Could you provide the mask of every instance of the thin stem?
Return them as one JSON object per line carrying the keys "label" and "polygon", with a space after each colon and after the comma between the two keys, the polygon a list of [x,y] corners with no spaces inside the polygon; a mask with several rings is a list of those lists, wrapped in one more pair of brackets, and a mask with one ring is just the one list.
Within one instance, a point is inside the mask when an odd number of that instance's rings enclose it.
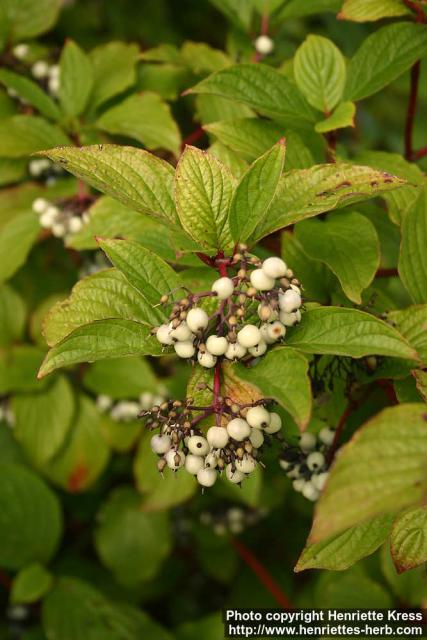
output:
{"label": "thin stem", "polygon": [[329,450],[327,458],[327,463],[329,467],[334,457],[340,441],[342,433],[346,424],[347,420],[353,411],[355,407],[355,403],[350,399],[342,415],[341,416],[337,426],[332,444]]}
{"label": "thin stem", "polygon": [[378,269],[375,275],[375,278],[383,278],[394,277],[398,275],[398,270],[395,268],[389,268],[387,269],[383,268],[385,269]]}
{"label": "thin stem", "polygon": [[231,539],[231,544],[245,563],[254,573],[260,582],[269,592],[275,600],[282,608],[287,609],[293,608],[293,606],[287,597],[283,592],[279,584],[275,580],[265,566],[260,562],[249,548],[240,541],[236,539]]}
{"label": "thin stem", "polygon": [[328,162],[332,163],[336,163],[336,155],[337,135],[336,131],[332,131],[324,135],[327,143],[326,157]]}
{"label": "thin stem", "polygon": [[424,147],[414,152],[413,153],[412,159],[415,160],[417,160],[427,156],[427,146]]}
{"label": "thin stem", "polygon": [[186,145],[191,145],[195,142],[202,138],[205,133],[204,129],[200,126],[197,129],[192,132],[186,137],[183,140],[181,146],[181,152],[184,151]]}
{"label": "thin stem", "polygon": [[417,105],[418,92],[421,62],[417,61],[411,68],[410,81],[410,92],[407,111],[405,129],[405,158],[409,160],[413,159],[414,152],[413,147],[413,133],[414,123]]}

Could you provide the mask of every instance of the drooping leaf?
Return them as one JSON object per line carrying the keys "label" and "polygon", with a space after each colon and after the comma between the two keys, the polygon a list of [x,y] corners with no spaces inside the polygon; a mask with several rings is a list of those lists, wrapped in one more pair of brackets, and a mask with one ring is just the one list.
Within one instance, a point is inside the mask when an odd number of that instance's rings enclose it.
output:
{"label": "drooping leaf", "polygon": [[177,224],[178,221],[173,200],[173,167],[166,162],[143,150],[125,146],[109,145],[97,145],[78,148],[73,147],[52,149],[41,154],[60,164],[69,171],[101,191],[116,198],[127,206],[140,212],[150,214],[168,223]]}
{"label": "drooping leaf", "polygon": [[194,147],[187,146],[178,164],[175,176],[175,195],[179,218],[184,229],[197,243],[211,249],[229,249],[233,244],[230,232],[228,217],[229,209],[233,193],[234,181],[230,171],[213,156]]}
{"label": "drooping leaf", "polygon": [[52,575],[39,563],[32,563],[22,569],[15,577],[13,581],[10,597],[11,603],[16,604],[30,604],[38,601],[49,591],[53,583]]}
{"label": "drooping leaf", "polygon": [[93,66],[94,74],[94,79],[93,88],[90,97],[90,107],[93,112],[108,99],[122,92],[136,82],[136,73],[135,66],[137,62],[139,54],[139,47],[134,44],[129,44],[114,41],[97,47],[90,52],[90,58]]}
{"label": "drooping leaf", "polygon": [[29,155],[38,151],[61,145],[65,145],[70,144],[70,140],[61,129],[39,116],[19,115],[14,116],[0,120],[0,155],[5,157],[16,158]]}
{"label": "drooping leaf", "polygon": [[364,0],[361,2],[358,0],[345,0],[341,10],[337,17],[339,19],[348,20],[356,22],[367,22],[379,20],[388,17],[397,17],[412,13],[410,9],[404,4],[403,0]]}
{"label": "drooping leaf", "polygon": [[38,110],[40,114],[50,119],[59,120],[62,115],[56,103],[40,88],[38,84],[22,75],[13,72],[7,69],[0,69],[0,82],[9,89],[14,90],[20,97]]}
{"label": "drooping leaf", "polygon": [[407,213],[402,223],[401,232],[402,233],[399,264],[398,263],[399,274],[405,287],[415,303],[427,303],[427,254],[426,250],[427,242],[427,187],[424,187],[421,191],[417,200]]}
{"label": "drooping leaf", "polygon": [[389,535],[394,515],[380,515],[362,524],[356,525],[345,531],[323,541],[306,546],[298,560],[295,571],[299,572],[308,569],[325,569],[331,571],[343,571],[365,557],[377,550]]}
{"label": "drooping leaf", "polygon": [[270,208],[268,218],[255,230],[253,241],[258,240],[274,231],[320,213],[368,199],[397,188],[403,185],[405,181],[382,171],[375,170],[368,167],[337,163],[331,164],[317,165],[309,169],[295,170],[284,174],[281,179],[277,194]]}
{"label": "drooping leaf", "polygon": [[317,505],[310,541],[317,542],[382,513],[394,512],[398,509],[418,503],[424,496],[427,484],[425,461],[427,454],[427,422],[425,418],[425,406],[421,403],[400,405],[385,409],[368,421],[342,449],[333,466],[326,486]]}
{"label": "drooping leaf", "polygon": [[83,113],[86,107],[92,88],[94,79],[92,63],[88,56],[85,53],[74,41],[68,39],[61,53],[60,62],[60,75],[59,98],[63,112],[68,116],[77,116]]}
{"label": "drooping leaf", "polygon": [[427,562],[427,507],[423,506],[418,508],[410,509],[397,516],[393,524],[390,542],[391,552],[394,562],[399,573],[406,571]]}
{"label": "drooping leaf", "polygon": [[257,111],[261,114],[269,116],[280,121],[286,121],[293,124],[313,121],[313,113],[311,108],[296,86],[286,77],[271,67],[261,64],[241,64],[228,67],[213,74],[200,82],[186,93],[209,94],[218,95],[244,103]]}
{"label": "drooping leaf", "polygon": [[426,330],[427,324],[427,304],[425,305],[417,305],[411,306],[405,309],[392,311],[387,314],[388,319],[406,339],[409,343],[417,352],[422,362],[427,364],[427,334]]}
{"label": "drooping leaf", "polygon": [[62,532],[62,517],[59,503],[55,495],[41,479],[31,471],[20,465],[16,464],[2,463],[0,468],[2,480],[0,486],[0,563],[3,568],[12,569],[19,569],[32,562],[39,562],[43,563],[49,561],[55,552]]}
{"label": "drooping leaf", "polygon": [[343,55],[333,42],[323,36],[309,35],[304,42],[298,49],[295,55],[293,68],[296,82],[300,90],[311,105],[328,116],[341,99],[346,80],[346,64]]}
{"label": "drooping leaf", "polygon": [[39,377],[43,377],[58,368],[67,366],[81,362],[93,362],[97,360],[138,355],[160,355],[159,343],[151,335],[150,328],[132,320],[108,319],[90,323],[79,327],[52,348],[48,353],[39,371]]}
{"label": "drooping leaf", "polygon": [[[102,563],[113,572],[118,582],[126,586],[134,586],[144,581],[152,579],[159,570],[162,563],[170,552],[171,544],[171,533],[168,513],[164,511],[149,513],[141,510],[142,499],[140,495],[130,487],[122,487],[114,492],[102,507],[98,517],[98,525],[94,532],[95,546]],[[124,537],[123,531],[128,532]]]}
{"label": "drooping leaf", "polygon": [[325,133],[339,129],[349,127],[355,127],[354,118],[355,120],[356,107],[353,102],[341,102],[336,108],[332,114],[324,120],[316,123],[315,127],[315,131],[319,133]]}
{"label": "drooping leaf", "polygon": [[169,105],[156,94],[151,92],[131,96],[117,105],[104,112],[97,121],[97,127],[106,132],[125,136],[139,141],[149,150],[161,148],[171,151],[175,156],[179,155],[181,139],[178,127],[172,116]]}
{"label": "drooping leaf", "polygon": [[401,358],[415,359],[417,354],[400,334],[392,327],[383,321],[370,314],[353,309],[340,307],[317,307],[303,313],[301,324],[293,328],[286,337],[286,343],[291,346],[307,353],[326,353],[358,358],[369,355],[384,355]]}
{"label": "drooping leaf", "polygon": [[234,240],[244,242],[249,238],[254,229],[268,214],[269,207],[275,195],[284,166],[286,147],[283,138],[270,150],[253,163],[240,180],[235,190],[230,204],[229,221],[231,233]]}
{"label": "drooping leaf", "polygon": [[[329,215],[324,221],[314,218],[303,221],[296,225],[295,229],[296,237],[301,243],[305,252],[312,258],[325,262],[339,279],[345,293],[355,304],[361,304],[362,300],[361,295],[362,291],[367,288],[372,281],[378,268],[380,260],[380,250],[378,237],[374,226],[365,216],[353,211],[345,211],[339,214]],[[357,235],[353,232],[357,228]]]}
{"label": "drooping leaf", "polygon": [[409,68],[415,62],[427,53],[427,27],[423,25],[402,21],[381,28],[367,37],[351,60],[348,67],[347,82],[343,97],[347,100],[355,101],[365,98],[375,93],[394,80]]}
{"label": "drooping leaf", "polygon": [[73,289],[70,296],[66,300],[56,303],[48,313],[43,324],[43,333],[49,346],[56,344],[80,326],[96,321],[114,318],[130,320],[151,326],[162,319],[162,314],[157,312],[126,279],[117,269],[107,269],[89,276],[78,282]]}
{"label": "drooping leaf", "polygon": [[302,430],[306,427],[310,419],[312,402],[310,382],[308,376],[308,362],[306,358],[296,351],[287,347],[281,347],[270,351],[254,366],[248,368],[240,364],[233,365],[236,376],[260,390],[265,397],[273,398],[291,414]]}

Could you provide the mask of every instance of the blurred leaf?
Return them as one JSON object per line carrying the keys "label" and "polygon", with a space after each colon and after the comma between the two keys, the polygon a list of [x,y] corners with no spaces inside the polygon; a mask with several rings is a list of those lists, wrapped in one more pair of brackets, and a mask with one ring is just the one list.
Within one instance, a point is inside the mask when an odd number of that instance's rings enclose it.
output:
{"label": "blurred leaf", "polygon": [[232,22],[237,26],[245,31],[249,29],[253,12],[252,3],[245,0],[209,0],[212,4],[228,18]]}
{"label": "blurred leaf", "polygon": [[14,578],[11,591],[10,598],[12,604],[28,604],[36,602],[42,598],[51,588],[53,581],[51,574],[39,563],[33,563],[22,569]]}
{"label": "blurred leaf", "polygon": [[37,379],[37,373],[46,351],[31,345],[23,345],[16,345],[9,349],[0,352],[0,394],[6,394],[12,392],[24,392],[41,391],[48,385],[48,381],[41,381]]}
{"label": "blurred leaf", "polygon": [[311,309],[303,313],[301,324],[291,329],[286,338],[286,344],[308,353],[328,353],[358,358],[368,355],[385,355],[403,358],[415,358],[416,354],[402,336],[393,328],[383,321],[370,314],[354,309],[328,306]]}
{"label": "blurred leaf", "polygon": [[[296,237],[309,257],[324,262],[339,279],[344,291],[348,298],[357,304],[362,302],[361,293],[372,282],[380,262],[380,250],[378,237],[375,228],[367,218],[356,212],[347,210],[339,214],[329,215],[324,221],[314,218],[300,222],[295,228]],[[357,227],[357,236],[353,233]]]}
{"label": "blurred leaf", "polygon": [[414,376],[416,381],[416,386],[420,395],[421,395],[423,399],[427,402],[427,371],[421,371],[417,370],[412,372]]}
{"label": "blurred leaf", "polygon": [[363,0],[363,3],[358,0],[345,0],[341,10],[337,17],[338,19],[349,20],[356,22],[365,22],[376,21],[386,17],[397,17],[411,13],[410,9],[404,4],[403,0]]}
{"label": "blurred leaf", "polygon": [[339,129],[349,127],[355,127],[355,121],[356,105],[352,102],[341,102],[336,108],[332,114],[324,120],[316,123],[315,127],[315,131],[319,133],[325,133]]}
{"label": "blurred leaf", "polygon": [[302,430],[306,427],[310,419],[311,409],[311,392],[310,381],[308,377],[308,361],[303,355],[292,349],[285,347],[277,347],[266,354],[255,366],[249,367],[236,363],[233,368],[237,377],[249,383],[257,388],[267,397],[274,399],[290,413]]}
{"label": "blurred leaf", "polygon": [[206,74],[211,73],[227,66],[230,66],[232,62],[230,58],[222,51],[214,48],[205,43],[201,43],[186,41],[183,45],[181,51],[182,58],[186,65],[196,74]]}
{"label": "blurred leaf", "polygon": [[68,116],[78,116],[84,112],[93,86],[94,79],[91,61],[82,49],[74,42],[68,39],[65,44],[62,50],[60,60],[60,75],[59,98],[63,112]]}
{"label": "blurred leaf", "polygon": [[427,560],[427,507],[423,506],[415,509],[411,509],[397,516],[393,524],[390,543],[392,557],[399,573],[412,569],[426,562]]}
{"label": "blurred leaf", "polygon": [[109,415],[105,414],[101,417],[100,426],[102,435],[109,448],[120,453],[123,453],[128,451],[134,447],[138,440],[142,429],[142,423],[138,420],[127,421],[123,422],[112,419]]}
{"label": "blurred leaf", "polygon": [[16,115],[11,117],[0,120],[0,155],[6,157],[15,158],[29,155],[35,152],[57,146],[70,144],[70,140],[61,129],[39,116],[20,115]]}
{"label": "blurred leaf", "polygon": [[18,569],[32,562],[38,561],[42,563],[49,561],[55,552],[62,533],[62,518],[59,502],[54,494],[41,479],[32,472],[24,467],[17,464],[1,464],[0,502],[0,565],[7,569]]}
{"label": "blurred leaf", "polygon": [[0,286],[0,346],[5,346],[12,342],[21,338],[23,334],[26,320],[26,307],[24,302],[20,295],[11,287],[7,283]]}
{"label": "blurred leaf", "polygon": [[394,324],[398,330],[415,349],[423,362],[427,364],[427,335],[426,331],[427,321],[427,305],[410,306],[406,309],[391,311],[387,316],[388,320]]}
{"label": "blurred leaf", "polygon": [[171,113],[170,108],[157,94],[150,92],[131,96],[119,104],[104,112],[98,120],[96,124],[98,128],[109,133],[121,135],[132,138],[140,142],[149,150],[161,148],[171,151],[175,156],[179,155],[181,139],[178,127]]}
{"label": "blurred leaf", "polygon": [[41,114],[47,118],[55,120],[60,120],[61,113],[56,103],[37,84],[30,79],[6,69],[0,69],[0,82],[4,84],[7,88],[16,91],[20,98],[36,108]]}
{"label": "blurred leaf", "polygon": [[181,224],[188,234],[198,243],[210,249],[228,249],[233,245],[227,216],[233,193],[234,185],[233,177],[228,169],[221,164],[215,157],[194,147],[187,146],[178,163],[175,178],[175,193],[178,212]]}
{"label": "blurred leaf", "polygon": [[176,640],[200,640],[201,637],[204,640],[223,640],[224,636],[224,626],[221,613],[219,612],[181,624],[176,630]]}
{"label": "blurred leaf", "polygon": [[407,213],[402,223],[401,231],[402,235],[399,263],[398,267],[399,273],[405,287],[411,296],[412,300],[416,303],[423,303],[427,302],[427,253],[425,249],[427,245],[427,185],[420,193],[418,199],[414,205]]}
{"label": "blurred leaf", "polygon": [[32,0],[3,0],[3,10],[6,23],[6,27],[10,33],[11,41],[16,42],[37,36],[49,30],[55,23],[59,14],[60,4],[58,0],[39,0],[35,2]]}
{"label": "blurred leaf", "polygon": [[329,12],[329,11],[335,13],[341,8],[342,0],[311,0],[308,2],[305,0],[289,0],[280,11],[278,19],[283,20],[286,18],[302,17],[318,13]]}
{"label": "blurred leaf", "polygon": [[390,552],[389,545],[384,545],[381,551],[381,568],[388,584],[398,601],[410,607],[423,607],[427,596],[427,570],[425,565],[418,567],[399,575],[394,565]]}
{"label": "blurred leaf", "polygon": [[30,250],[40,231],[40,225],[36,214],[32,211],[28,211],[20,213],[8,221],[3,225],[0,226],[0,253],[2,257],[0,269],[0,282],[10,278],[24,263]]}
{"label": "blurred leaf", "polygon": [[94,363],[85,373],[83,380],[85,386],[93,392],[97,394],[104,394],[116,399],[126,399],[136,397],[144,391],[149,391],[155,393],[159,384],[149,363],[146,359],[140,358],[126,358],[128,359],[107,360]]}
{"label": "blurred leaf", "polygon": [[153,310],[151,306],[117,269],[106,269],[84,278],[75,285],[69,297],[65,300],[56,303],[46,316],[43,325],[43,333],[49,346],[55,345],[77,328],[95,321],[116,318],[130,320],[150,326],[158,322],[162,315]]}
{"label": "blurred leaf", "polygon": [[427,26],[403,21],[382,27],[367,37],[351,60],[348,67],[347,82],[344,94],[346,100],[356,101],[369,96],[377,92],[411,67],[411,65],[427,53]]}
{"label": "blurred leaf", "polygon": [[140,212],[150,214],[166,222],[175,224],[178,222],[173,199],[173,177],[174,171],[171,165],[151,154],[143,150],[131,147],[112,145],[97,145],[80,148],[64,148],[52,149],[39,155],[45,155],[55,162],[61,164],[69,171],[78,177],[85,180],[94,187],[114,197],[127,206]]}
{"label": "blurred leaf", "polygon": [[162,563],[169,554],[171,549],[171,535],[168,512],[160,512],[148,513],[141,510],[141,496],[129,487],[121,487],[114,492],[102,507],[98,517],[98,525],[94,533],[95,546],[98,554],[104,565],[112,571],[119,583],[129,586],[133,586],[143,581],[152,579],[158,572]]}
{"label": "blurred leaf", "polygon": [[121,42],[111,42],[99,46],[92,50],[89,55],[93,66],[94,80],[92,91],[90,97],[90,107],[92,112],[108,99],[125,90],[130,86],[135,83],[136,77],[135,67],[139,54],[138,46]]}
{"label": "blurred leaf", "polygon": [[13,184],[22,180],[27,175],[27,160],[24,158],[0,158],[0,186]]}
{"label": "blurred leaf", "polygon": [[324,572],[320,575],[315,588],[315,597],[314,606],[320,608],[337,608],[350,609],[375,607],[378,608],[388,608],[392,606],[393,601],[391,596],[384,586],[380,582],[373,579],[363,571],[362,567],[357,565],[339,574]]}
{"label": "blurred leaf", "polygon": [[295,570],[297,572],[309,569],[324,569],[335,571],[341,571],[347,569],[361,559],[377,550],[389,535],[393,519],[393,515],[383,515],[351,528],[333,537],[317,543],[307,545],[298,560]]}
{"label": "blurred leaf", "polygon": [[385,409],[368,421],[342,449],[333,466],[326,486],[317,504],[310,541],[318,542],[343,530],[382,513],[389,512],[420,502],[424,495],[427,484],[425,461],[427,454],[427,423],[425,419],[425,405],[419,404],[399,405]]}

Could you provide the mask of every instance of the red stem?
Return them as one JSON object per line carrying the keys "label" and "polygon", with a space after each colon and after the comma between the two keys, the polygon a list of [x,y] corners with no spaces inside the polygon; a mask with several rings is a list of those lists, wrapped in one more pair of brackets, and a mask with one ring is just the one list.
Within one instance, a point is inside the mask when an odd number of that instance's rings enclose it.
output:
{"label": "red stem", "polygon": [[280,606],[286,609],[294,608],[293,606],[284,593],[279,585],[271,575],[267,569],[263,566],[249,548],[240,541],[236,539],[231,539],[231,544],[248,567],[252,570],[259,580],[269,592]]}
{"label": "red stem", "polygon": [[396,268],[390,268],[386,269],[378,269],[375,275],[375,278],[384,278],[393,277],[398,275],[398,272]]}
{"label": "red stem", "polygon": [[204,129],[200,126],[197,129],[192,132],[186,137],[183,140],[181,146],[181,151],[184,151],[186,145],[191,145],[195,142],[202,138],[205,133]]}
{"label": "red stem", "polygon": [[405,5],[413,11],[416,15],[416,20],[420,23],[427,22],[427,19],[425,14],[421,6],[420,6],[411,0],[404,0]]}
{"label": "red stem", "polygon": [[393,386],[390,382],[389,380],[382,379],[378,379],[376,382],[378,386],[382,389],[384,393],[390,401],[391,405],[395,405],[398,404],[398,400]]}
{"label": "red stem", "polygon": [[414,150],[413,149],[413,130],[417,104],[418,91],[420,71],[420,61],[417,61],[411,68],[410,92],[405,127],[405,158],[409,160],[413,159]]}
{"label": "red stem", "polygon": [[417,151],[414,151],[413,154],[412,159],[415,160],[421,159],[427,155],[427,146],[422,148]]}

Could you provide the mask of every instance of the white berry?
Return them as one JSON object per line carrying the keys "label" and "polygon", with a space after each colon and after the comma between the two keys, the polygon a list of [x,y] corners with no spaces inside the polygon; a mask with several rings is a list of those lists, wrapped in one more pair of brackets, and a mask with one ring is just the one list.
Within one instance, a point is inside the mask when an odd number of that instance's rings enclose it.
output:
{"label": "white berry", "polygon": [[302,491],[306,483],[306,480],[302,478],[298,478],[294,480],[293,479],[292,485],[295,491],[299,492],[303,492]]}
{"label": "white berry", "polygon": [[263,444],[264,440],[264,436],[262,431],[259,429],[254,428],[251,430],[251,434],[249,438],[252,445],[255,449],[259,449]]}
{"label": "white berry", "polygon": [[238,341],[245,349],[250,348],[256,346],[261,340],[261,333],[257,326],[251,324],[247,324],[239,331],[237,335]]}
{"label": "white berry", "polygon": [[175,329],[170,324],[170,334],[171,338],[175,341],[188,341],[192,339],[193,335],[186,322],[184,321],[179,324]]}
{"label": "white berry", "polygon": [[312,471],[316,471],[323,467],[324,463],[325,463],[325,459],[324,455],[320,452],[313,452],[308,455],[306,463],[307,463],[308,468]]}
{"label": "white berry", "polygon": [[47,62],[43,60],[40,60],[33,64],[33,65],[31,69],[32,74],[36,79],[40,79],[45,78],[48,74],[49,70],[49,66]]}
{"label": "white berry", "polygon": [[286,329],[284,325],[279,321],[276,321],[270,324],[269,323],[268,331],[268,335],[271,340],[275,340],[276,341],[284,337],[286,333]]}
{"label": "white berry", "polygon": [[267,276],[263,270],[260,268],[252,271],[250,275],[250,280],[253,287],[258,290],[263,291],[270,290],[274,288],[275,282],[274,278]]}
{"label": "white berry", "polygon": [[329,476],[329,472],[325,472],[312,476],[311,481],[313,485],[318,491],[322,491],[324,487]]}
{"label": "white berry", "polygon": [[49,78],[48,83],[48,88],[50,92],[50,93],[55,94],[59,92],[60,86],[60,81],[59,77],[54,76]]}
{"label": "white berry", "polygon": [[275,257],[270,257],[263,261],[262,268],[263,272],[269,277],[274,279],[283,277],[286,273],[287,267],[285,263],[281,258]]}
{"label": "white berry", "polygon": [[212,335],[208,337],[206,343],[206,347],[209,352],[210,353],[215,356],[221,356],[225,354],[227,350],[229,345],[228,341],[225,337],[215,336],[217,335]]}
{"label": "white berry", "polygon": [[179,357],[184,358],[191,358],[195,352],[195,348],[192,341],[184,341],[175,343],[174,347],[175,351]]}
{"label": "white berry", "polygon": [[249,425],[254,428],[258,429],[262,429],[266,427],[270,424],[270,414],[264,407],[260,406],[256,406],[249,409],[246,415],[246,420]]}
{"label": "white berry", "polygon": [[240,460],[236,460],[235,465],[237,470],[245,474],[249,474],[253,472],[255,470],[256,464],[255,459],[251,456],[247,455],[249,456],[245,456]]}
{"label": "white berry", "polygon": [[164,324],[157,329],[156,335],[157,339],[161,344],[165,345],[169,345],[173,344],[173,340],[170,334],[170,330],[168,325]]}
{"label": "white berry", "polygon": [[185,463],[185,468],[189,473],[193,475],[197,475],[200,470],[204,468],[204,462],[203,457],[198,456],[190,454],[186,456]]}
{"label": "white berry", "polygon": [[304,452],[308,452],[314,449],[316,444],[316,438],[313,433],[307,432],[306,432],[301,435],[299,439],[299,443],[301,448]]}
{"label": "white berry", "polygon": [[28,54],[29,52],[29,48],[27,44],[22,43],[14,46],[13,50],[13,54],[17,59],[21,60],[25,58]]}
{"label": "white berry", "polygon": [[230,437],[237,441],[241,441],[250,436],[251,429],[247,421],[240,418],[235,418],[228,423],[227,428],[228,433]]}
{"label": "white berry", "polygon": [[228,464],[226,468],[226,476],[228,480],[232,483],[237,484],[241,483],[245,478],[245,474],[243,472],[239,471],[230,464]]}
{"label": "white berry", "polygon": [[225,357],[230,360],[237,360],[242,358],[247,354],[247,349],[237,342],[235,343],[230,343],[225,353]]}
{"label": "white berry", "polygon": [[332,429],[328,427],[325,427],[320,430],[319,434],[319,438],[321,442],[329,446],[333,443],[335,435],[335,430]]}
{"label": "white berry", "polygon": [[77,216],[73,216],[69,221],[68,226],[70,233],[77,233],[82,229],[83,225],[81,218]]}
{"label": "white berry", "polygon": [[222,300],[229,298],[232,294],[234,290],[234,285],[232,279],[227,277],[222,277],[217,280],[213,283],[211,288],[212,292],[216,293],[218,298]]}
{"label": "white berry", "polygon": [[109,396],[101,394],[97,397],[96,402],[98,409],[103,412],[108,410],[112,405],[112,398]]}
{"label": "white berry", "polygon": [[259,357],[263,355],[267,350],[267,345],[265,341],[261,340],[257,345],[248,349],[249,353],[253,356],[255,357]]}
{"label": "white berry", "polygon": [[46,199],[42,198],[37,198],[33,201],[32,205],[32,209],[35,213],[40,214],[44,213],[49,206],[49,202]]}
{"label": "white berry", "polygon": [[226,428],[223,427],[211,426],[207,432],[207,438],[208,442],[211,447],[216,449],[220,449],[224,448],[227,444],[229,440],[229,434]]}
{"label": "white berry", "polygon": [[198,354],[198,361],[200,365],[206,368],[212,368],[216,365],[217,359],[217,357],[206,351],[206,352],[199,351]]}
{"label": "white berry", "polygon": [[319,495],[319,491],[315,488],[311,482],[305,482],[304,486],[302,490],[302,495],[307,499],[311,501],[315,501],[318,499]]}
{"label": "white berry", "polygon": [[208,325],[209,319],[207,314],[202,308],[195,307],[190,310],[187,315],[186,320],[188,326],[192,332],[196,333],[204,330]]}
{"label": "white berry", "polygon": [[206,487],[210,487],[214,485],[216,481],[217,477],[217,472],[215,469],[207,468],[203,468],[198,471],[197,475],[197,479],[200,485]]}
{"label": "white berry", "polygon": [[270,424],[266,427],[264,429],[267,434],[273,434],[278,432],[281,430],[282,422],[280,417],[278,413],[272,412],[271,411],[270,416]]}
{"label": "white berry", "polygon": [[276,342],[276,337],[272,337],[269,331],[270,324],[266,323],[262,323],[260,327],[260,331],[262,338],[262,339],[267,345],[272,344]]}
{"label": "white berry", "polygon": [[189,450],[193,455],[204,456],[208,453],[209,449],[209,445],[208,441],[204,437],[195,435],[190,437],[186,443]]}
{"label": "white berry", "polygon": [[274,46],[274,42],[269,36],[265,35],[259,35],[254,42],[254,46],[257,52],[263,55],[268,55],[273,52]]}
{"label": "white berry", "polygon": [[290,313],[283,311],[281,311],[279,317],[280,321],[284,325],[288,327],[294,326],[296,324],[301,321],[301,312],[298,308],[295,312],[290,312]]}
{"label": "white berry", "polygon": [[168,466],[170,468],[173,470],[176,470],[184,465],[185,461],[185,456],[183,452],[174,449],[170,449],[166,454],[165,458]]}
{"label": "white berry", "polygon": [[152,451],[157,454],[164,454],[170,450],[171,444],[171,439],[168,435],[164,434],[157,434],[152,437],[150,442]]}
{"label": "white berry", "polygon": [[206,457],[204,463],[205,461],[205,466],[210,468],[214,468],[216,467],[218,463],[218,459],[216,455],[212,452],[205,456]]}
{"label": "white berry", "polygon": [[65,236],[66,233],[66,229],[64,224],[60,223],[57,223],[52,225],[52,232],[55,237],[61,237]]}
{"label": "white berry", "polygon": [[291,289],[287,289],[284,293],[279,295],[279,305],[281,310],[289,313],[294,312],[302,305],[301,297],[300,293]]}

